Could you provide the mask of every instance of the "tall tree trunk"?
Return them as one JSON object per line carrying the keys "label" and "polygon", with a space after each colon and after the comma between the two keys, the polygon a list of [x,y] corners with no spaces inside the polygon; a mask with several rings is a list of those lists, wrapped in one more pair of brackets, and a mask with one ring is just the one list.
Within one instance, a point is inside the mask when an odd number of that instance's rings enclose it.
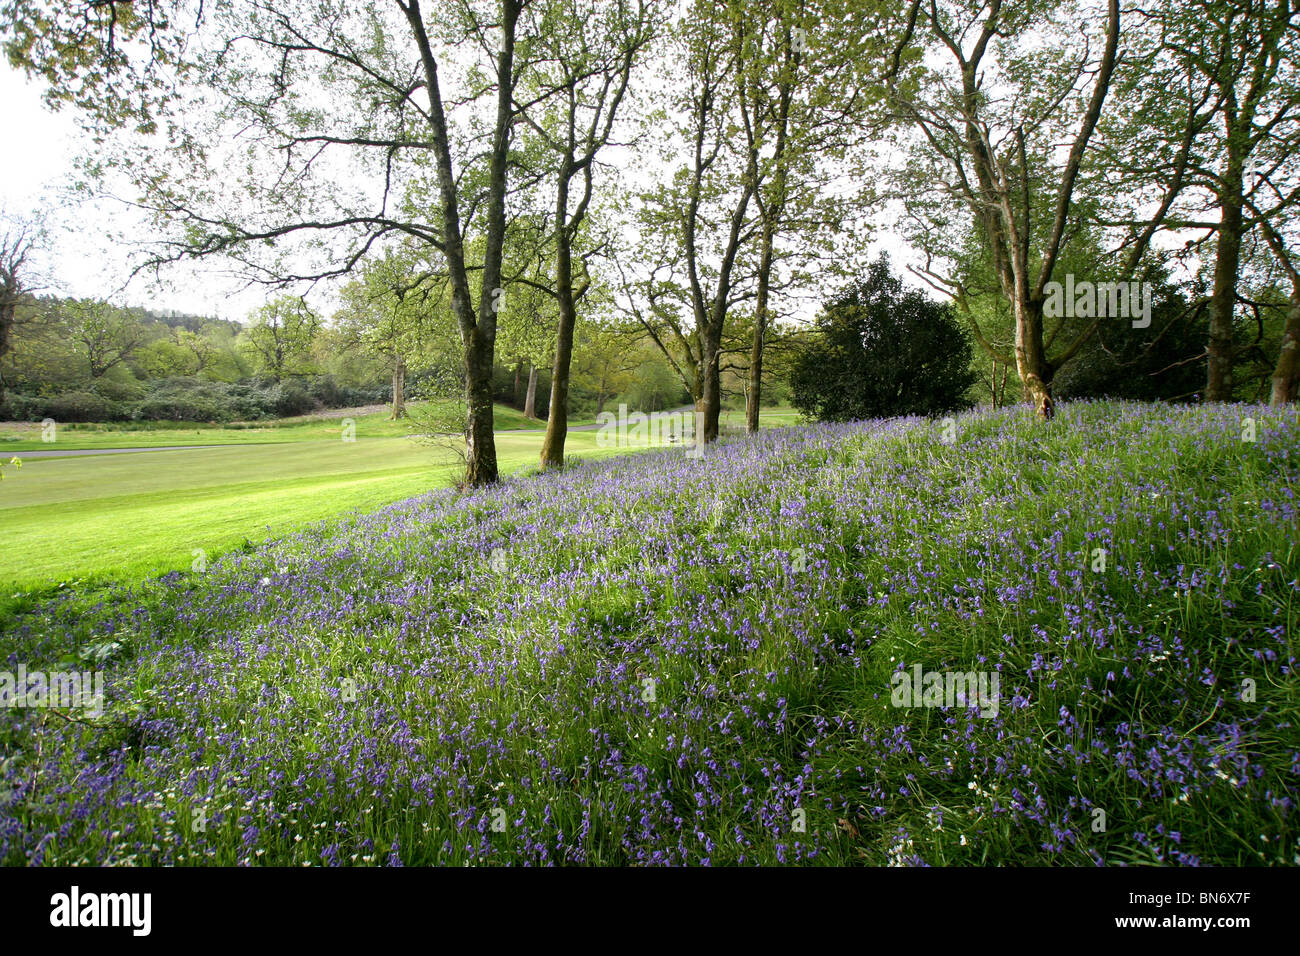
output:
{"label": "tall tree trunk", "polygon": [[535,407],[535,400],[538,377],[538,371],[535,365],[530,364],[527,387],[525,395],[524,410],[525,418],[532,419],[536,418]]}
{"label": "tall tree trunk", "polygon": [[771,222],[765,222],[763,229],[755,317],[755,326],[751,351],[748,388],[746,398],[746,429],[751,434],[758,431],[762,383],[762,368],[766,329],[768,322],[768,307],[773,245],[773,228]]}
{"label": "tall tree trunk", "polygon": [[489,166],[485,245],[479,303],[476,315],[468,279],[456,184],[436,61],[424,25],[419,0],[410,0],[401,7],[410,25],[420,53],[429,100],[429,118],[439,195],[441,247],[451,281],[451,306],[461,334],[464,358],[467,413],[466,424],[467,461],[465,484],[476,486],[495,482],[499,476],[493,429],[492,375],[496,330],[496,309],[499,298],[492,292],[500,287],[505,225],[505,201],[509,137],[514,120],[513,90],[515,31],[520,5],[519,0],[501,0],[501,46],[497,60],[497,104]]}
{"label": "tall tree trunk", "polygon": [[390,420],[396,420],[408,417],[405,400],[405,386],[406,363],[403,355],[399,354],[395,357],[392,382],[393,393]]}
{"label": "tall tree trunk", "polygon": [[1298,389],[1300,385],[1300,284],[1294,284],[1291,294],[1288,315],[1277,362],[1272,377],[1272,387],[1270,404],[1275,407],[1296,401]]}
{"label": "tall tree trunk", "polygon": [[567,410],[571,360],[576,314],[571,282],[568,276],[567,248],[562,256],[564,260],[557,285],[557,294],[559,315],[555,358],[553,365],[547,426],[540,455],[540,464],[543,469],[562,466],[567,432]]}
{"label": "tall tree trunk", "polygon": [[722,326],[722,321],[711,322],[705,332],[704,341],[701,382],[702,388],[696,403],[696,412],[703,412],[703,439],[705,443],[716,441],[719,435],[719,425],[721,402],[720,371],[719,367]]}
{"label": "tall tree trunk", "polygon": [[[751,434],[758,431],[762,386],[762,370],[766,331],[769,320],[769,301],[774,239],[779,221],[783,214],[786,197],[787,178],[785,160],[788,137],[790,108],[793,96],[793,79],[787,79],[780,84],[778,103],[777,136],[772,160],[775,166],[773,181],[773,193],[768,202],[764,202],[761,190],[757,189],[755,195],[763,222],[754,330],[746,402],[746,429]],[[787,68],[798,61],[798,57],[787,37]],[[756,169],[758,159],[751,156],[751,162]]]}
{"label": "tall tree trunk", "polygon": [[1014,350],[1018,372],[1022,382],[1024,400],[1033,406],[1038,417],[1047,420],[1054,416],[1054,404],[1051,390],[1053,369],[1047,360],[1043,343],[1041,308],[1017,295],[1013,307],[1016,317],[1015,343]]}
{"label": "tall tree trunk", "polygon": [[1232,378],[1234,360],[1233,325],[1243,226],[1242,220],[1241,171],[1240,161],[1230,155],[1219,200],[1221,205],[1221,219],[1219,224],[1213,287],[1209,305],[1209,337],[1205,401],[1227,402],[1231,399],[1233,383]]}
{"label": "tall tree trunk", "polygon": [[467,388],[467,427],[466,431],[467,459],[466,484],[473,486],[491,483],[497,481],[498,469],[494,438],[494,423],[492,395],[492,345],[484,342],[475,329],[475,341],[465,351],[465,364]]}
{"label": "tall tree trunk", "polygon": [[572,280],[571,233],[568,217],[568,188],[573,169],[573,156],[571,151],[564,159],[564,165],[557,184],[556,261],[555,273],[558,316],[556,347],[553,363],[547,426],[540,454],[540,468],[562,468],[567,434],[567,410],[570,370],[576,313]]}
{"label": "tall tree trunk", "polygon": [[515,405],[519,405],[521,380],[522,360],[516,362],[514,373],[514,383],[512,391],[512,400]]}

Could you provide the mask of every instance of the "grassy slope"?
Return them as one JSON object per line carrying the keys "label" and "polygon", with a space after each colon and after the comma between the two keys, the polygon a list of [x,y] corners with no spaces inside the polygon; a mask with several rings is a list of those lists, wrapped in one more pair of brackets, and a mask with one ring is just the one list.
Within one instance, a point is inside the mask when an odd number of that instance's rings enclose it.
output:
{"label": "grassy slope", "polygon": [[[10,663],[110,659],[109,711],[100,730],[11,710],[0,736],[15,757],[0,776],[14,791],[18,831],[0,832],[0,859],[9,862],[261,863],[476,862],[1295,863],[1295,776],[1300,765],[1300,689],[1294,669],[1300,605],[1295,493],[1300,476],[1300,418],[1256,408],[1175,409],[1085,403],[1062,408],[1051,425],[1032,424],[1017,410],[961,418],[955,446],[924,421],[775,432],[715,449],[703,463],[672,453],[605,463],[462,496],[435,496],[307,530],[261,550],[114,597],[69,595],[11,633]],[[1002,678],[999,713],[891,706],[891,676],[918,663],[930,672],[996,669]],[[1259,418],[1259,442],[1239,440],[1244,415]]]}

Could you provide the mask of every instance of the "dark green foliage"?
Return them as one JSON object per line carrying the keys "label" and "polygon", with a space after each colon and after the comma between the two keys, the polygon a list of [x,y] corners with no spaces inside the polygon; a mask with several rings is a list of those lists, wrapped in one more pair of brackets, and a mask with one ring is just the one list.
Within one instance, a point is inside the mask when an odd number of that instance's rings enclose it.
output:
{"label": "dark green foliage", "polygon": [[1205,344],[1208,334],[1208,318],[1204,309],[1189,308],[1186,298],[1168,286],[1157,286],[1149,328],[1139,330],[1123,319],[1102,319],[1097,333],[1058,374],[1054,383],[1057,396],[1062,399],[1117,399],[1143,401],[1193,401],[1204,388],[1206,375]]}
{"label": "dark green foliage", "polygon": [[145,395],[136,401],[119,401],[103,394],[103,389],[71,391],[49,396],[31,396],[9,393],[2,414],[14,420],[38,421],[48,417],[60,422],[161,421],[218,422],[252,421],[307,414],[322,408],[358,406],[383,403],[391,399],[391,386],[379,385],[363,388],[342,387],[327,375],[299,381],[229,383],[206,381],[190,378],[170,378],[151,382]]}
{"label": "dark green foliage", "polygon": [[888,258],[884,255],[871,264],[866,276],[827,303],[817,322],[816,335],[794,362],[790,380],[793,404],[803,412],[826,422],[916,414],[931,415],[971,406],[965,395],[977,376],[971,370],[971,344],[947,305],[931,301],[918,291],[906,289],[900,278],[891,272]]}

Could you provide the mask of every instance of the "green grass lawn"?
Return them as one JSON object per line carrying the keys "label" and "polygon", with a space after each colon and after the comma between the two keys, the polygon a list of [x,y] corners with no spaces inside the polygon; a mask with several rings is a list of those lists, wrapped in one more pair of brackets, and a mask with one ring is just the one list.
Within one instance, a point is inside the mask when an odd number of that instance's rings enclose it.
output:
{"label": "green grass lawn", "polygon": [[[367,511],[450,484],[464,469],[453,452],[406,438],[358,438],[354,443],[340,440],[244,445],[110,455],[27,459],[20,470],[10,468],[0,490],[0,517],[4,530],[4,546],[0,550],[0,614],[74,580],[91,586],[191,567],[200,550],[209,559],[252,542],[259,542],[310,522],[353,510]],[[503,474],[536,467],[543,433],[536,431],[497,435],[498,462]],[[565,443],[568,454],[595,458],[621,450],[596,447],[596,432],[573,432]]]}
{"label": "green grass lawn", "polygon": [[[70,423],[56,425],[54,443],[42,442],[40,423],[12,423],[0,428],[0,455],[9,456],[28,451],[50,451],[211,444],[255,444],[334,440],[340,439],[345,420],[354,422],[356,438],[401,438],[419,430],[419,417],[427,407],[427,402],[412,402],[409,406],[415,419],[391,421],[387,411],[348,415],[306,415],[262,422],[219,424],[184,422]],[[493,409],[497,430],[545,430],[545,420],[526,418],[521,411],[498,403]],[[573,426],[583,424],[586,420],[570,422]]]}
{"label": "green grass lawn", "polygon": [[[412,440],[410,423],[388,421],[386,412],[355,416],[356,442],[341,441],[341,419],[306,416],[246,429],[223,427],[137,429],[112,425],[63,425],[54,444],[31,441],[0,443],[0,454],[6,458],[27,449],[69,451],[69,456],[27,458],[20,469],[9,468],[0,490],[4,545],[0,550],[0,617],[64,586],[94,587],[192,567],[195,562],[281,535],[301,525],[350,511],[368,511],[451,484],[464,468],[450,449]],[[512,408],[496,406],[498,463],[503,474],[536,467],[545,423],[529,420]],[[565,444],[568,455],[595,457],[628,451],[597,446],[597,431],[571,431]],[[111,455],[76,454],[96,448],[189,445],[217,446]],[[797,414],[789,409],[763,409],[763,425],[789,424]],[[724,413],[723,424],[743,428],[742,410]]]}
{"label": "green grass lawn", "polygon": [[[791,407],[786,406],[760,407],[760,427],[773,427],[786,426],[804,423],[805,419],[801,412]],[[723,408],[720,417],[720,425],[729,428],[744,428],[746,419],[745,408],[742,406],[738,408]]]}

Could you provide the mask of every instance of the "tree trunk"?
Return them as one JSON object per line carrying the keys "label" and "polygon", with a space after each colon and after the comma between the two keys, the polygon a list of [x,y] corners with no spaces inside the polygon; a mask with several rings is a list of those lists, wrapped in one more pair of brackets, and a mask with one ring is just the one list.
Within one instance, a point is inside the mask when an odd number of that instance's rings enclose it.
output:
{"label": "tree trunk", "polygon": [[1232,378],[1234,359],[1233,322],[1243,226],[1242,221],[1241,171],[1239,162],[1231,156],[1220,197],[1221,220],[1219,225],[1213,288],[1209,306],[1209,337],[1205,401],[1231,401],[1233,383]]}
{"label": "tree trunk", "polygon": [[514,373],[514,383],[512,393],[512,400],[515,405],[519,405],[521,379],[522,359],[516,362]]}
{"label": "tree trunk", "polygon": [[535,400],[538,377],[538,372],[536,367],[530,363],[529,372],[524,408],[524,414],[527,419],[536,419],[535,406]]}
{"label": "tree trunk", "polygon": [[408,417],[405,400],[404,383],[405,383],[406,365],[404,356],[399,354],[395,359],[392,382],[393,392],[390,420],[396,420]]}
{"label": "tree trunk", "polygon": [[[790,109],[793,96],[793,80],[787,80],[781,83],[778,100],[777,136],[773,158],[775,169],[772,197],[768,203],[763,203],[761,193],[755,190],[763,222],[754,330],[746,405],[746,429],[751,434],[758,431],[761,398],[763,353],[769,316],[770,279],[773,261],[773,245],[778,223],[783,214],[786,197],[786,168],[784,163],[788,134]],[[797,63],[798,54],[788,47],[787,55]]]}
{"label": "tree trunk", "polygon": [[703,412],[703,441],[707,443],[716,441],[719,435],[719,425],[721,402],[720,369],[721,322],[713,322],[706,331],[704,338],[702,386],[700,395],[696,402],[696,412]]}
{"label": "tree trunk", "polygon": [[1041,306],[1036,306],[1017,296],[1013,306],[1016,315],[1015,354],[1017,369],[1021,379],[1024,399],[1033,406],[1038,417],[1049,421],[1054,415],[1054,404],[1051,391],[1053,370],[1046,357],[1043,343]]}
{"label": "tree trunk", "polygon": [[466,431],[467,457],[466,484],[473,486],[492,483],[499,477],[494,437],[494,425],[492,391],[492,346],[484,342],[476,329],[473,343],[466,348],[467,427]]}
{"label": "tree trunk", "polygon": [[571,153],[564,158],[565,164],[558,182],[556,209],[556,266],[555,270],[558,317],[556,348],[553,364],[547,427],[540,455],[540,465],[543,469],[562,466],[567,432],[567,407],[571,360],[576,314],[572,276],[571,246],[572,236],[568,215],[568,184],[573,171],[573,157]]}
{"label": "tree trunk", "polygon": [[[11,349],[11,334],[15,319],[16,308],[13,301],[0,301],[0,364]],[[6,386],[3,377],[2,371],[0,371],[0,404],[4,403]],[[6,300],[10,298],[8,292],[0,292]]]}
{"label": "tree trunk", "polygon": [[564,261],[557,286],[559,316],[555,359],[553,364],[552,379],[546,431],[540,455],[540,465],[543,469],[562,466],[567,432],[567,410],[570,370],[576,313],[571,282],[568,277],[567,248],[562,255]]}
{"label": "tree trunk", "polygon": [[748,388],[746,398],[746,429],[751,434],[758,431],[762,381],[762,365],[767,323],[773,248],[773,229],[770,222],[765,222],[762,237],[762,249],[760,259],[755,317],[755,326],[751,351]]}
{"label": "tree trunk", "polygon": [[501,45],[497,59],[497,109],[489,162],[485,244],[479,302],[476,316],[468,279],[455,178],[437,66],[417,0],[401,5],[419,49],[428,95],[432,152],[435,158],[441,220],[441,249],[451,281],[451,307],[461,334],[464,357],[467,413],[467,461],[465,483],[472,486],[494,483],[499,477],[493,430],[492,377],[498,296],[493,292],[500,287],[505,227],[505,202],[509,140],[515,116],[513,97],[515,31],[520,5],[518,0],[502,0],[500,25]]}
{"label": "tree trunk", "polygon": [[1300,285],[1294,285],[1291,293],[1289,310],[1278,358],[1272,378],[1272,388],[1270,404],[1275,407],[1296,401],[1300,376]]}

